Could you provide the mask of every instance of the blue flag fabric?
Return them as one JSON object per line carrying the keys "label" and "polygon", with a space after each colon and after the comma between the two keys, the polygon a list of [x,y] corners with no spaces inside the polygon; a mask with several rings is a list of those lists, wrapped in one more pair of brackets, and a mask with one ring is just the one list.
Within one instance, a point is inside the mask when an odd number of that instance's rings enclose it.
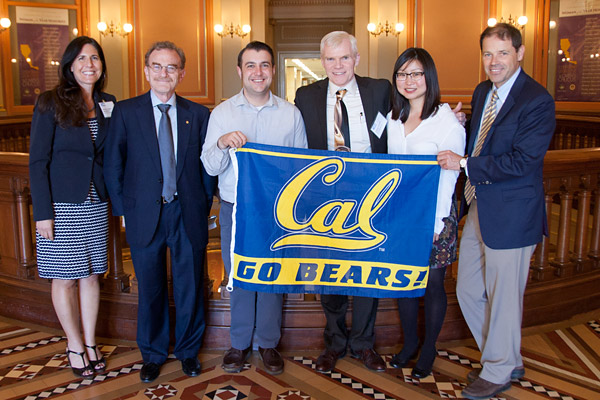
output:
{"label": "blue flag fabric", "polygon": [[440,170],[435,156],[408,156],[335,152],[289,148],[249,143],[235,151],[234,164],[238,174],[232,238],[232,275],[230,279],[234,286],[254,291],[282,293],[311,293],[355,295],[369,297],[415,297],[424,295],[429,270],[428,265],[432,244],[437,193]]}

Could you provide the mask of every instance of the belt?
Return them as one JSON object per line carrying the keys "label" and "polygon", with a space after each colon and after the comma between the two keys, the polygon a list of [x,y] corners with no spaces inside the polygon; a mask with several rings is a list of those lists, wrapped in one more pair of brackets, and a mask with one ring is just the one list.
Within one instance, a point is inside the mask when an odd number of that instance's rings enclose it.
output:
{"label": "belt", "polygon": [[[171,203],[169,202],[163,197],[161,197],[162,201],[162,204],[166,204]],[[176,200],[178,199],[178,195],[174,195],[174,196],[171,202]]]}

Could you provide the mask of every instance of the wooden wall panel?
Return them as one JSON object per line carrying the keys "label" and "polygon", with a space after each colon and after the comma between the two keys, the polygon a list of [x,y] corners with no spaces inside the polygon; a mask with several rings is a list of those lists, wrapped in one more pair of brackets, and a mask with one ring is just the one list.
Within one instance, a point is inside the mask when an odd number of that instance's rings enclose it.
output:
{"label": "wooden wall panel", "polygon": [[476,85],[485,78],[480,61],[479,36],[487,24],[488,14],[488,0],[464,0],[459,2],[443,0],[422,0],[417,3],[417,25],[415,41],[417,46],[425,48],[432,56],[436,64],[443,96],[448,100],[448,96],[463,101],[469,99]]}
{"label": "wooden wall panel", "polygon": [[133,95],[138,95],[150,90],[143,72],[145,51],[156,41],[170,40],[183,49],[186,55],[186,76],[177,89],[178,94],[194,101],[204,104],[214,104],[214,62],[212,18],[212,0],[172,0],[166,4],[163,0],[133,0],[135,20],[135,38],[134,61],[130,67],[130,77],[135,77],[136,86]]}

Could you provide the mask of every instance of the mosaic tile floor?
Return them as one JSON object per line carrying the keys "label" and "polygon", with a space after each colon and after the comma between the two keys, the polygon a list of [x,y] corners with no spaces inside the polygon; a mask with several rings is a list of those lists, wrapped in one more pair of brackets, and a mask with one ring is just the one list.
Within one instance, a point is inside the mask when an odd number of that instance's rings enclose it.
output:
{"label": "mosaic tile floor", "polygon": [[[285,354],[286,362],[284,373],[275,377],[268,374],[263,370],[257,354],[250,358],[243,371],[238,374],[226,374],[220,367],[222,351],[203,351],[199,356],[204,368],[200,376],[191,378],[184,375],[179,362],[171,357],[163,366],[160,377],[154,382],[147,384],[139,382],[139,370],[143,363],[135,344],[128,342],[101,343],[100,347],[108,362],[107,372],[88,379],[76,378],[69,369],[65,353],[65,338],[57,331],[42,327],[26,326],[15,321],[0,318],[0,400],[25,399],[184,399],[223,400],[246,399],[298,400],[361,399],[415,399],[462,398],[461,391],[466,385],[466,373],[478,366],[479,353],[472,341],[440,343],[433,374],[426,379],[418,380],[410,377],[411,365],[401,370],[390,368],[384,373],[378,374],[367,370],[357,361],[348,357],[340,360],[332,373],[321,374],[314,371],[317,354]],[[512,387],[496,399],[521,399],[600,400],[600,311],[559,324],[525,330],[522,349],[527,375],[512,382]],[[392,354],[383,354],[387,362]]]}

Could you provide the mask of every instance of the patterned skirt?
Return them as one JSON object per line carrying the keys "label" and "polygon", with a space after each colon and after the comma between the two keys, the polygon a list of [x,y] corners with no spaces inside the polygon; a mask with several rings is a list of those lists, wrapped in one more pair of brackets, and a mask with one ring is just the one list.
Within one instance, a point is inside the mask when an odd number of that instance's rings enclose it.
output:
{"label": "patterned skirt", "polygon": [[432,249],[430,256],[429,263],[431,269],[446,267],[453,263],[456,259],[457,251],[458,222],[457,213],[456,200],[453,195],[451,210],[449,216],[443,219],[445,225],[437,241],[433,242]]}
{"label": "patterned skirt", "polygon": [[44,238],[36,232],[36,242],[38,273],[41,278],[56,279],[80,279],[88,277],[93,274],[104,274],[107,270],[108,230],[108,202],[93,201],[89,195],[85,202],[80,204],[64,203],[54,203],[54,240],[49,240]]}

